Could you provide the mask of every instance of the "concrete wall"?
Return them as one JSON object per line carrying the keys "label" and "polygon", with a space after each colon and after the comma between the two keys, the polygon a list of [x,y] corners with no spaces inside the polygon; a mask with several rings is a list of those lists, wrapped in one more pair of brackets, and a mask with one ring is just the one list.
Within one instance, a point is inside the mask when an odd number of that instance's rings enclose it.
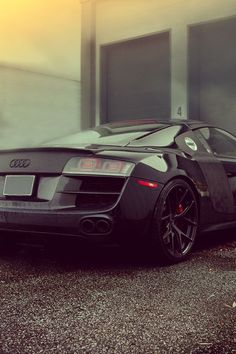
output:
{"label": "concrete wall", "polygon": [[1,1],[0,22],[1,37],[0,44],[0,148],[17,145],[26,145],[66,134],[79,129],[81,124],[80,103],[80,81],[81,9],[80,0],[50,0],[46,1],[36,0],[12,0],[8,1]]}
{"label": "concrete wall", "polygon": [[0,44],[0,63],[4,63],[12,65],[19,66],[32,70],[75,79],[80,80],[80,44],[81,22],[81,9],[80,0],[0,0],[0,29],[1,33]]}
{"label": "concrete wall", "polygon": [[80,82],[76,80],[72,80],[30,71],[24,70],[2,65],[0,68],[0,148],[3,148],[36,144],[74,131],[80,129]]}
{"label": "concrete wall", "polygon": [[[181,107],[182,117],[188,117],[188,27],[198,23],[212,21],[221,19],[236,15],[236,0],[227,0],[223,2],[219,0],[208,0],[202,1],[188,0],[105,0],[92,1],[96,9],[96,27],[95,31],[96,43],[96,124],[100,122],[99,111],[100,89],[100,49],[102,45],[121,41],[160,32],[171,29],[171,70],[172,74],[171,93],[172,98],[171,109],[171,116],[175,118],[179,117],[178,112],[179,107]],[[81,6],[88,6],[88,1]]]}

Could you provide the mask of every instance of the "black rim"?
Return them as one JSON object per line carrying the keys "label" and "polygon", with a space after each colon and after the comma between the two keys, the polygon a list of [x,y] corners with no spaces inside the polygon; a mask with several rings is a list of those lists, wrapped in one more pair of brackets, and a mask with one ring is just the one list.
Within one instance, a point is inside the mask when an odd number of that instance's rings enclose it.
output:
{"label": "black rim", "polygon": [[160,228],[163,244],[167,252],[174,257],[179,257],[188,253],[194,242],[197,229],[197,225],[198,213],[196,199],[191,189],[183,186],[173,186],[166,197],[160,222]]}

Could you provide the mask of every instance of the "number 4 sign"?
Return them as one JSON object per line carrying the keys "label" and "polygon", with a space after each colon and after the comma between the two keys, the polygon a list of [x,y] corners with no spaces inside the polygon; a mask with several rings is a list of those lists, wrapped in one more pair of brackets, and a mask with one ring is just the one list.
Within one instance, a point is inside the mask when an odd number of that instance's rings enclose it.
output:
{"label": "number 4 sign", "polygon": [[182,116],[182,108],[180,105],[177,110],[177,115]]}

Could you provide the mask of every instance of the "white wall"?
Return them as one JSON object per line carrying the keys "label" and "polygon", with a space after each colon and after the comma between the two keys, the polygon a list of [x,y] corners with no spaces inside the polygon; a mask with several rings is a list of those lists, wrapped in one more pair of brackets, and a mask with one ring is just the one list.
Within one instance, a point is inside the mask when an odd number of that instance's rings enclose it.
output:
{"label": "white wall", "polygon": [[1,65],[0,68],[0,148],[4,148],[18,146],[22,146],[39,143],[46,140],[79,130],[80,128],[80,82],[76,80],[67,79],[19,69],[13,67]]}
{"label": "white wall", "polygon": [[224,2],[220,0],[164,0],[99,0],[97,3],[97,23],[96,34],[98,43],[107,43],[121,40],[150,33],[161,31],[165,29],[178,27],[200,22],[204,22],[215,19],[231,16],[236,13],[236,4],[235,0],[225,0]]}
{"label": "white wall", "polygon": [[36,143],[80,129],[80,65],[81,9],[80,0],[0,0],[0,29],[1,33],[0,40],[0,148],[10,146]]}
{"label": "white wall", "polygon": [[0,62],[18,66],[37,71],[44,72],[80,80],[80,48],[81,26],[81,9],[80,0],[0,0]]}

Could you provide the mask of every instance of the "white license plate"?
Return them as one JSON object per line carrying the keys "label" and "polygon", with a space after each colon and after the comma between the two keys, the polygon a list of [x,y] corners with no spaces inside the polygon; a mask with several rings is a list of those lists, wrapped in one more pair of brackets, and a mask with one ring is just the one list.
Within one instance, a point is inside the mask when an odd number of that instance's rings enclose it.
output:
{"label": "white license plate", "polygon": [[5,178],[3,193],[3,195],[8,196],[31,196],[33,192],[35,177],[34,175],[7,175]]}

